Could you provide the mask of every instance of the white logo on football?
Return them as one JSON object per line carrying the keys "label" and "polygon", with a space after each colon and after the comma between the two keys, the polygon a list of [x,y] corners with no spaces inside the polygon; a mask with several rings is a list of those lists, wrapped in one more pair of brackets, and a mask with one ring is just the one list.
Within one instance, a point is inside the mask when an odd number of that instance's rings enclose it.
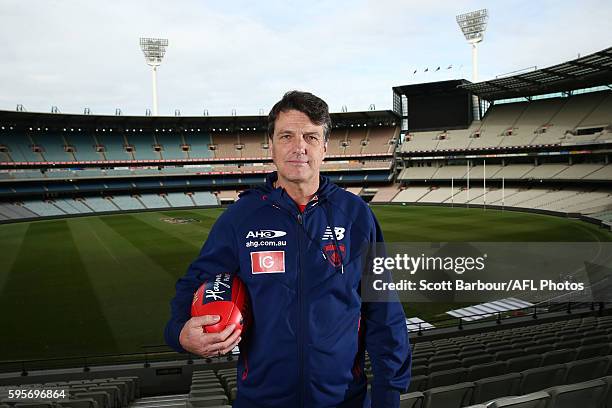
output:
{"label": "white logo on football", "polygon": [[[336,238],[336,240],[341,240],[344,238],[345,228],[341,227],[334,227],[334,231]],[[324,232],[322,240],[332,240],[333,238],[332,232],[330,227],[328,226]]]}
{"label": "white logo on football", "polygon": [[247,238],[267,238],[265,239],[276,238],[281,237],[286,235],[286,231],[270,230],[260,230],[258,231],[249,231],[246,237]]}

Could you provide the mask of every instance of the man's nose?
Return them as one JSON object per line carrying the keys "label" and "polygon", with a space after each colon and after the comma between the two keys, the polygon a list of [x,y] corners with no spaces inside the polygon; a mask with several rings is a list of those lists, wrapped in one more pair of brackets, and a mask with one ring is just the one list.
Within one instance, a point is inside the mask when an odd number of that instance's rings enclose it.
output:
{"label": "man's nose", "polygon": [[304,135],[300,134],[294,140],[294,150],[297,152],[301,153],[305,153],[308,145],[305,140]]}

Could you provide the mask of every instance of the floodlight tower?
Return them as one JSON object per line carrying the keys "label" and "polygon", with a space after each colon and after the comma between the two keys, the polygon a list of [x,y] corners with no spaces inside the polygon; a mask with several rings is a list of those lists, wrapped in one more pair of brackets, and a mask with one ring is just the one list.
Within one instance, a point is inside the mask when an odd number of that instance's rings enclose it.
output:
{"label": "floodlight tower", "polygon": [[477,11],[461,14],[456,16],[456,20],[466,39],[472,46],[472,82],[478,82],[478,59],[477,44],[483,40],[484,32],[485,32],[488,20],[488,9],[482,9]]}
{"label": "floodlight tower", "polygon": [[157,85],[157,81],[156,76],[157,72],[157,68],[161,63],[165,54],[168,43],[168,39],[144,38],[140,38],[140,46],[144,54],[145,58],[147,64],[152,67],[153,91],[153,115],[158,116]]}

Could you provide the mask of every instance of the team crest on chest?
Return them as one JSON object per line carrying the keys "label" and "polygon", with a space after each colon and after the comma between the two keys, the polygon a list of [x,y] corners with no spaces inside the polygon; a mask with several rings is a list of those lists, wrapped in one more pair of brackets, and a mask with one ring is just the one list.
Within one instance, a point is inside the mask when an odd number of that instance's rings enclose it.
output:
{"label": "team crest on chest", "polygon": [[340,267],[342,263],[342,259],[346,256],[345,244],[340,244],[337,246],[334,244],[326,244],[323,249],[326,255],[328,261],[335,267]]}

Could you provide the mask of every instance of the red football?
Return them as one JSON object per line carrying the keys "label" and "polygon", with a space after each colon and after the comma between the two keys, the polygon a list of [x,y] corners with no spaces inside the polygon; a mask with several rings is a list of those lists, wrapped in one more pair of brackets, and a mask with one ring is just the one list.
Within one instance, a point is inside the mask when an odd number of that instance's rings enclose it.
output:
{"label": "red football", "polygon": [[215,276],[210,280],[203,283],[194,294],[191,310],[191,317],[206,315],[220,315],[220,321],[213,325],[202,326],[205,333],[215,333],[224,330],[228,325],[233,324],[244,333],[247,329],[250,318],[250,309],[248,296],[246,287],[242,281],[236,276],[232,277],[230,273],[224,273]]}

